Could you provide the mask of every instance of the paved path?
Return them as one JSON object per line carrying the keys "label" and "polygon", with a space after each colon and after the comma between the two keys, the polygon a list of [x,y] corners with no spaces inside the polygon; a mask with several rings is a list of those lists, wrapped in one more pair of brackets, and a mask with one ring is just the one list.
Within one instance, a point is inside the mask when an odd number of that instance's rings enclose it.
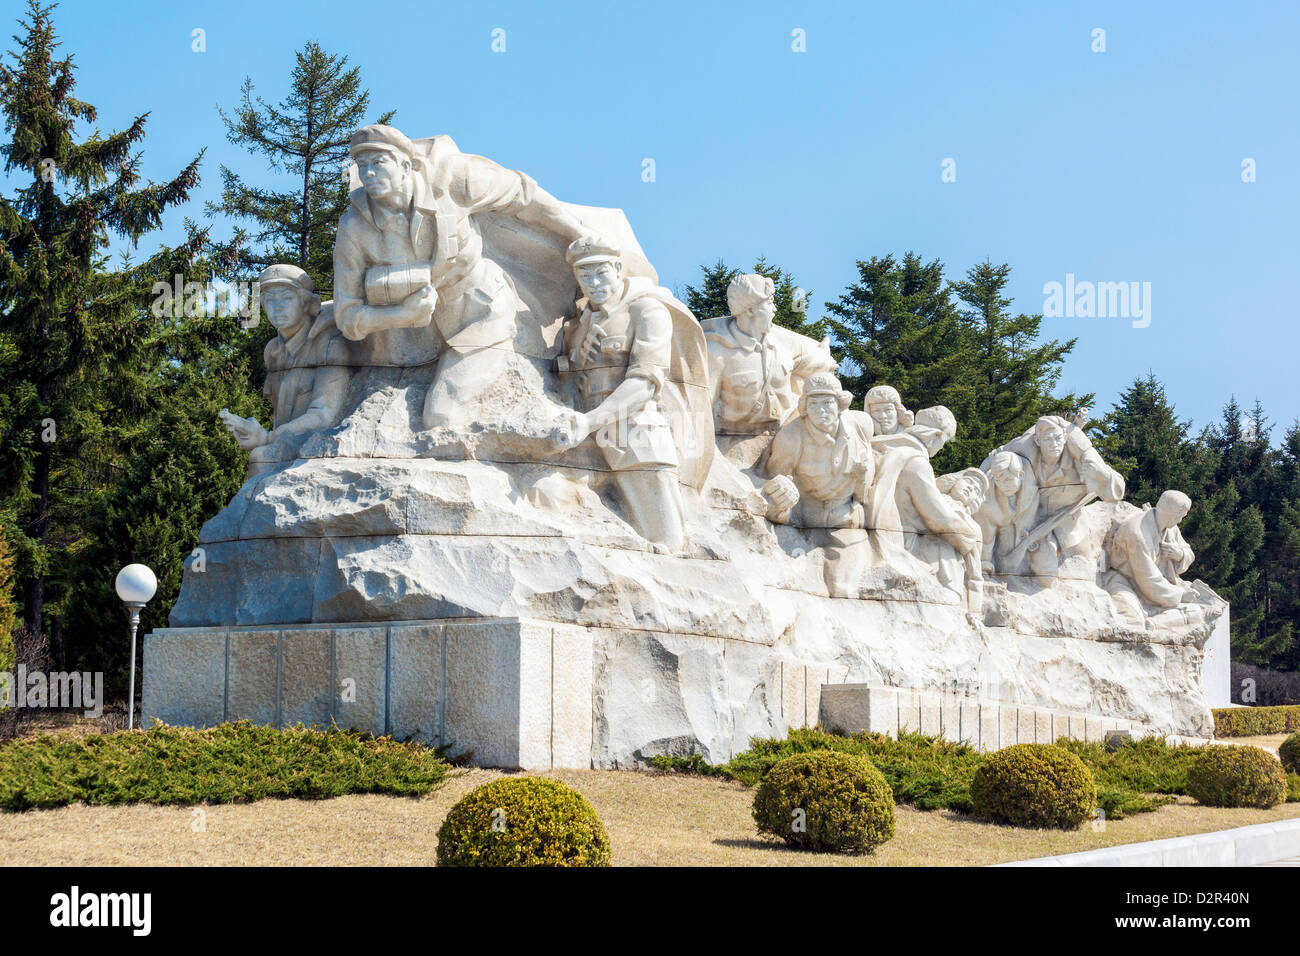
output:
{"label": "paved path", "polygon": [[1300,867],[1300,817],[1280,821],[1153,841],[1118,845],[1101,849],[1034,859],[999,865],[1010,866],[1231,866],[1280,865]]}

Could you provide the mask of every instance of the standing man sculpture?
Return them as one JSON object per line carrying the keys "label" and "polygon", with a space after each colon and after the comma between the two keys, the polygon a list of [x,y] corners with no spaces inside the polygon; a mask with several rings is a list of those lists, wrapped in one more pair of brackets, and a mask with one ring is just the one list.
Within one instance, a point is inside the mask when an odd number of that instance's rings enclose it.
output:
{"label": "standing man sculpture", "polygon": [[362,186],[351,193],[351,206],[339,222],[334,255],[336,322],[345,337],[369,344],[368,364],[412,367],[436,361],[434,377],[423,407],[424,428],[461,425],[475,420],[478,398],[498,379],[513,348],[520,298],[500,265],[483,256],[483,240],[473,214],[488,211],[510,214],[571,241],[583,232],[581,223],[525,173],[507,170],[484,157],[461,153],[448,136],[413,142],[393,127],[372,124],[352,135],[350,150]]}
{"label": "standing man sculpture", "polygon": [[837,367],[826,342],[819,342],[772,323],[777,311],[774,280],[761,274],[741,274],[732,279],[726,291],[730,316],[702,320],[709,356],[711,394],[717,438],[725,453],[735,439],[775,431],[795,414],[806,379],[816,372],[831,372]]}

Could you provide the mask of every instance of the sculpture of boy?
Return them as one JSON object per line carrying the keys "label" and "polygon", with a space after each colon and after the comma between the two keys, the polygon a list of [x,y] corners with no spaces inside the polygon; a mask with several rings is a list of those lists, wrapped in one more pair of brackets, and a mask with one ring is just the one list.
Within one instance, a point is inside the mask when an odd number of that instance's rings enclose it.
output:
{"label": "sculpture of boy", "polygon": [[[938,566],[939,582],[961,593],[963,584],[968,610],[974,615],[980,615],[983,603],[983,582],[980,546],[969,547],[970,533],[961,536],[958,545],[944,535],[926,535],[928,545],[934,557],[929,558]],[[956,503],[975,529],[980,530],[976,517],[989,493],[989,480],[986,474],[978,468],[968,468],[958,472],[939,476],[936,480],[937,489]],[[923,557],[919,548],[913,552]],[[982,531],[977,538],[982,544]]]}
{"label": "sculpture of boy", "polygon": [[987,464],[989,490],[977,515],[983,534],[982,569],[986,573],[1019,574],[1024,572],[1024,560],[1012,564],[1010,555],[1025,538],[1037,518],[1038,504],[1036,481],[1027,461],[1013,452],[999,451],[990,457]]}
{"label": "sculpture of boy", "polygon": [[258,280],[261,306],[279,334],[265,345],[264,356],[267,374],[263,392],[273,407],[273,428],[268,431],[256,419],[238,417],[223,409],[219,416],[241,448],[249,451],[249,477],[272,471],[278,464],[293,460],[304,437],[337,424],[351,375],[348,345],[334,324],[332,303],[322,303],[309,276],[298,265],[276,264],[264,269]]}

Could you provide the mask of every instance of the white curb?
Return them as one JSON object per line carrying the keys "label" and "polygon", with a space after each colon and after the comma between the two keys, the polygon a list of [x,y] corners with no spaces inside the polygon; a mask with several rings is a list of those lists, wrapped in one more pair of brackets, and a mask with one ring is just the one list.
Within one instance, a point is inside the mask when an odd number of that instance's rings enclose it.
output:
{"label": "white curb", "polygon": [[1189,836],[1115,846],[1101,849],[998,864],[1002,866],[1143,866],[1163,867],[1186,866],[1252,866],[1300,856],[1300,818]]}

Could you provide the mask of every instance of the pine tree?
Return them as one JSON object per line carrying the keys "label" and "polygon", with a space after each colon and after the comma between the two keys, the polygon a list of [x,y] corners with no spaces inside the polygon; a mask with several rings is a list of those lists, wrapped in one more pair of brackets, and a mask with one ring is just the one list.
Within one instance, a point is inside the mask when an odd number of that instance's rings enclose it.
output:
{"label": "pine tree", "polygon": [[1268,447],[1271,426],[1258,402],[1247,420],[1234,397],[1225,405],[1220,422],[1207,428],[1201,437],[1207,453],[1207,488],[1212,496],[1227,496],[1230,519],[1224,527],[1213,529],[1224,536],[1220,541],[1208,541],[1198,521],[1191,524],[1196,540],[1189,543],[1229,552],[1222,570],[1211,568],[1205,580],[1232,604],[1233,658],[1268,667],[1275,655],[1286,652],[1289,633],[1279,629],[1268,598],[1273,589],[1268,561],[1270,528],[1277,528],[1274,488],[1276,458]]}
{"label": "pine tree", "polygon": [[[333,248],[337,222],[348,207],[347,171],[350,135],[366,123],[370,96],[362,86],[359,68],[346,69],[347,57],[327,54],[315,41],[309,41],[297,52],[288,95],[276,106],[255,95],[251,78],[245,78],[239,105],[229,114],[218,108],[230,142],[266,158],[273,172],[294,176],[293,187],[281,190],[251,185],[239,174],[222,165],[222,194],[219,202],[207,204],[210,213],[223,214],[251,224],[251,233],[238,228],[231,245],[236,263],[233,277],[245,278],[276,262],[294,263],[306,270],[319,290],[330,290],[333,283]],[[378,122],[388,124],[395,112],[384,112]]]}
{"label": "pine tree", "polygon": [[1065,360],[1078,340],[1039,342],[1042,315],[1009,314],[1010,299],[1004,294],[1011,270],[1008,264],[994,265],[988,260],[969,269],[964,280],[953,284],[953,291],[966,307],[960,310],[962,326],[972,345],[972,391],[969,403],[953,410],[964,427],[964,436],[959,438],[966,461],[977,464],[988,451],[1029,429],[1040,415],[1057,414],[1072,417],[1079,409],[1089,407],[1095,398],[1093,393],[1055,397],[1052,393],[1059,380]]}
{"label": "pine tree", "polygon": [[1164,490],[1177,489],[1194,496],[1200,492],[1203,479],[1196,472],[1196,447],[1190,436],[1191,422],[1179,420],[1162,384],[1149,372],[1145,378],[1138,378],[1124,391],[1115,407],[1092,427],[1091,436],[1095,445],[1109,464],[1126,477],[1126,499],[1138,505],[1156,502]]}
{"label": "pine tree", "polygon": [[248,384],[253,376],[246,350],[240,347],[242,331],[235,316],[205,316],[170,327],[157,337],[142,377],[148,384],[139,414],[151,427],[136,439],[116,481],[99,497],[84,519],[88,539],[71,576],[67,614],[70,664],[104,671],[108,690],[125,695],[127,687],[127,645],[121,638],[121,608],[112,591],[116,569],[131,561],[141,561],[156,571],[158,592],[142,614],[142,632],[166,625],[187,565],[201,573],[205,556],[194,551],[203,524],[231,500],[245,479],[248,460],[216,417],[222,407],[242,416],[266,415],[265,400]]}
{"label": "pine tree", "polygon": [[[832,317],[827,320],[833,332],[836,353],[853,373],[845,376],[846,386],[860,402],[873,385],[890,385],[898,390],[906,406],[916,409],[934,405],[947,405],[958,418],[958,439],[965,435],[960,410],[971,402],[970,364],[972,355],[968,339],[963,335],[939,259],[926,263],[919,255],[908,251],[899,263],[891,255],[858,262],[858,281],[850,285],[837,302],[825,304]],[[954,441],[936,457],[936,468],[959,467],[964,460],[959,441]]]}
{"label": "pine tree", "polygon": [[161,251],[139,265],[109,269],[106,251],[113,235],[134,245],[160,226],[163,212],[184,202],[197,182],[201,152],[175,177],[163,183],[141,182],[139,145],[145,137],[146,115],[137,116],[127,129],[104,136],[95,128],[84,141],[73,138],[76,123],[95,123],[95,107],[74,97],[75,79],[72,57],[55,58],[58,43],[49,7],[30,0],[18,49],[0,68],[0,104],[9,138],[0,148],[6,174],[32,178],[9,199],[0,199],[0,369],[7,385],[0,411],[0,491],[15,514],[24,625],[38,642],[46,629],[47,604],[59,609],[72,558],[85,541],[84,516],[88,504],[114,477],[144,423],[129,416],[106,420],[103,410],[130,405],[139,398],[130,368],[151,335],[153,320],[146,306],[154,279],[185,270],[204,237],[193,231],[186,246]]}
{"label": "pine tree", "polygon": [[1293,495],[1281,500],[1275,523],[1275,549],[1270,558],[1272,573],[1272,591],[1269,596],[1276,625],[1277,648],[1272,655],[1271,666],[1285,670],[1300,670],[1300,495]]}
{"label": "pine tree", "polygon": [[742,271],[728,266],[721,258],[712,266],[700,265],[702,279],[699,286],[686,285],[683,295],[679,295],[699,321],[731,315],[727,297],[727,289],[730,281]]}

